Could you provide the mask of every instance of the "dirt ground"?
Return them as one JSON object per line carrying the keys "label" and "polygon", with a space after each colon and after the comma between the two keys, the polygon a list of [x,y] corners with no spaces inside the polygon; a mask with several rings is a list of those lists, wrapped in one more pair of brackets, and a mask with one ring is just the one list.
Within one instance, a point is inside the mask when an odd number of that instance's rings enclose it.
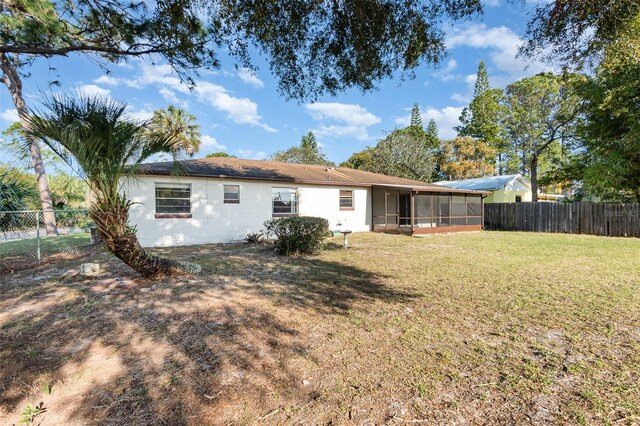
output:
{"label": "dirt ground", "polygon": [[[59,258],[33,268],[0,272],[0,424],[14,424],[24,420],[43,425],[412,424],[640,424],[640,240],[597,237],[487,232],[418,238],[372,234],[353,234],[351,250],[341,249],[332,239],[322,255],[288,258],[275,255],[270,246],[210,245],[157,250],[160,254],[199,262],[204,269],[201,274],[154,281],[139,278],[118,260],[101,251],[79,258]],[[98,261],[104,270],[95,277],[81,276],[78,268],[83,261]],[[43,408],[22,415],[28,403]]]}

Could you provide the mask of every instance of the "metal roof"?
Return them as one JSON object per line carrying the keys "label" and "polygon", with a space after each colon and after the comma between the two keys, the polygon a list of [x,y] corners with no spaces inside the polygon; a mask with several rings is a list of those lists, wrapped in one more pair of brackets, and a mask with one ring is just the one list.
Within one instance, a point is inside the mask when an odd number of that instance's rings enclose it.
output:
{"label": "metal roof", "polygon": [[[400,187],[410,189],[426,191],[455,192],[473,192],[468,190],[460,191],[451,191],[447,188],[430,183],[384,175],[365,171],[341,167],[334,167],[256,160],[252,160],[218,157],[181,161],[179,176],[219,178],[226,179],[240,179],[327,185],[380,186]],[[159,175],[173,175],[176,171],[175,165],[172,161],[143,164],[135,171],[140,174]]]}
{"label": "metal roof", "polygon": [[508,190],[513,188],[519,184],[531,190],[530,182],[520,174],[514,174],[512,175],[490,176],[486,177],[452,181],[444,181],[436,182],[435,184],[457,189],[484,191],[490,191],[506,189]]}

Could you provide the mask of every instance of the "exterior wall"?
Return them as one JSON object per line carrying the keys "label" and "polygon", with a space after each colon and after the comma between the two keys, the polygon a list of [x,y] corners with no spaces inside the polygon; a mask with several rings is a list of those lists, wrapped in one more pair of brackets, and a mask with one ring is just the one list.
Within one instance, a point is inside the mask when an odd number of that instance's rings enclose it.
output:
{"label": "exterior wall", "polygon": [[[371,188],[318,186],[239,180],[183,177],[177,178],[162,176],[140,176],[136,179],[126,182],[123,187],[124,191],[135,204],[131,207],[130,222],[137,227],[137,234],[142,246],[150,247],[229,242],[241,240],[250,232],[256,232],[263,229],[263,223],[272,217],[272,187],[285,187],[298,188],[299,208],[299,215],[320,216],[329,220],[330,229],[349,229],[355,232],[370,231],[371,214],[370,210]],[[155,218],[155,182],[160,183],[191,183],[191,218]],[[339,207],[339,189],[354,189],[354,211],[341,211]],[[223,187],[225,185],[240,185],[240,204],[224,204],[223,199]]]}
{"label": "exterior wall", "polygon": [[[299,214],[302,216],[317,216],[322,217],[328,220],[330,229],[337,229],[350,230],[354,232],[362,232],[371,230],[371,188],[365,188],[341,187],[317,186],[307,186],[299,185]],[[341,189],[354,190],[353,210],[340,210],[339,203],[339,192]]]}
{"label": "exterior wall", "polygon": [[531,191],[522,191],[500,190],[496,190],[486,197],[484,201],[486,203],[514,203],[516,200],[516,195],[522,196],[522,202],[530,202],[532,198]]}

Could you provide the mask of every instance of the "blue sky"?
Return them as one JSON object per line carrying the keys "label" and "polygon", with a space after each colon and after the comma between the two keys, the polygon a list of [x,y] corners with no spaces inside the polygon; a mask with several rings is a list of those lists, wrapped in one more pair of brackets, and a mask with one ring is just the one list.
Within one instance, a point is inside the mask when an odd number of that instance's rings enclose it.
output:
{"label": "blue sky", "polygon": [[[98,94],[126,101],[129,105],[131,114],[142,119],[149,118],[153,110],[173,104],[184,108],[197,117],[202,132],[202,147],[196,158],[217,151],[224,151],[242,158],[264,159],[274,152],[298,144],[302,135],[313,130],[329,159],[336,162],[344,161],[353,153],[375,143],[388,132],[408,123],[409,110],[416,101],[420,106],[425,124],[430,119],[436,119],[442,138],[452,138],[459,114],[471,97],[478,62],[483,59],[487,65],[491,84],[495,87],[503,87],[510,82],[551,68],[535,60],[516,59],[516,55],[533,3],[488,0],[484,15],[470,22],[460,22],[446,29],[448,56],[438,69],[423,66],[416,70],[416,79],[403,81],[396,79],[385,80],[378,85],[378,90],[365,94],[355,90],[333,97],[324,97],[312,104],[284,100],[275,89],[277,85],[266,64],[258,58],[255,62],[259,68],[256,74],[243,70],[236,70],[232,61],[223,59],[221,68],[213,72],[202,72],[193,91],[187,89],[165,64],[151,64],[149,60],[133,60],[124,65],[109,65],[109,76],[89,58],[81,56],[36,61],[29,71],[32,75],[24,81],[24,91],[29,105],[36,105],[39,91],[48,90],[50,81],[59,81],[62,85],[53,91],[77,90],[88,94]],[[5,86],[0,85],[0,130],[17,118]]]}

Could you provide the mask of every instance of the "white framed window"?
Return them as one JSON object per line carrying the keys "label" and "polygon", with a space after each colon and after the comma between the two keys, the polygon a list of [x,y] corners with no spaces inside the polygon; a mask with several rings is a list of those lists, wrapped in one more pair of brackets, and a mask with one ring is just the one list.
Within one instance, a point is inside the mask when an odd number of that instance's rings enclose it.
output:
{"label": "white framed window", "polygon": [[340,210],[354,210],[354,190],[339,190],[339,204]]}
{"label": "white framed window", "polygon": [[174,217],[178,218],[183,217],[191,217],[191,184],[165,183],[155,183],[155,211],[156,217],[160,217],[169,218]]}
{"label": "white framed window", "polygon": [[224,203],[240,203],[240,199],[239,195],[240,189],[239,185],[223,185],[224,197]]}
{"label": "white framed window", "polygon": [[273,216],[289,216],[298,214],[298,198],[297,189],[293,188],[272,188],[272,210]]}

